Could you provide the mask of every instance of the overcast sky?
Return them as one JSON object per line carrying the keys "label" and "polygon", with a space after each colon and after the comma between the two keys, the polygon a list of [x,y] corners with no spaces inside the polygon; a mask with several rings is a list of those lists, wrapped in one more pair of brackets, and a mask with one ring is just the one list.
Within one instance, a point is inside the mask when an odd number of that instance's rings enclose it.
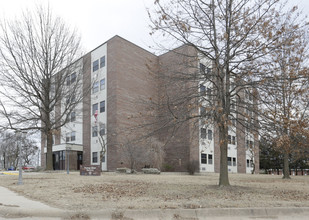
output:
{"label": "overcast sky", "polygon": [[82,42],[86,53],[103,43],[115,35],[118,35],[144,48],[146,48],[154,42],[149,34],[150,30],[148,27],[149,23],[148,15],[146,9],[146,8],[153,3],[153,0],[48,0],[0,0],[0,8],[1,18],[6,17],[18,16],[23,9],[32,7],[39,3],[49,3],[54,14],[63,18],[67,24],[77,28],[82,37]]}
{"label": "overcast sky", "polygon": [[[149,34],[149,21],[146,8],[151,6],[155,0],[48,0],[0,0],[0,13],[1,18],[6,17],[18,16],[23,8],[31,8],[38,3],[49,3],[54,13],[64,19],[69,24],[78,29],[82,37],[82,42],[85,52],[87,52],[95,48],[115,35],[118,35],[146,49],[150,46],[154,45],[153,39]],[[289,4],[297,4],[305,13],[309,15],[309,0],[289,0]]]}

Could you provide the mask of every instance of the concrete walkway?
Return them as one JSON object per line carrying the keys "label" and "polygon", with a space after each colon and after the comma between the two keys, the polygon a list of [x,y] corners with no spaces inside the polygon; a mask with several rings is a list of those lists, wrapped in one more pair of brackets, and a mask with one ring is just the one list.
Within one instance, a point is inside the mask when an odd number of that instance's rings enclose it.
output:
{"label": "concrete walkway", "polygon": [[31,200],[19,195],[14,192],[11,191],[4,187],[0,187],[0,217],[5,217],[9,218],[22,217],[22,218],[31,216],[38,217],[46,216],[46,217],[50,216],[51,217],[59,217],[59,214],[63,214],[63,211],[59,209],[55,208],[53,208],[40,202]]}
{"label": "concrete walkway", "polygon": [[0,186],[0,219],[14,218],[25,219],[48,219],[52,220],[59,219],[121,219],[132,220],[159,219],[180,219],[193,220],[208,219],[219,220],[228,219],[235,220],[256,219],[260,220],[267,219],[275,219],[290,220],[288,219],[302,220],[309,219],[309,207],[273,208],[229,208],[217,209],[213,208],[207,209],[172,209],[166,210],[162,209],[146,210],[99,210],[86,213],[75,213],[65,210],[54,208],[37,201],[30,200],[11,191],[6,188]]}

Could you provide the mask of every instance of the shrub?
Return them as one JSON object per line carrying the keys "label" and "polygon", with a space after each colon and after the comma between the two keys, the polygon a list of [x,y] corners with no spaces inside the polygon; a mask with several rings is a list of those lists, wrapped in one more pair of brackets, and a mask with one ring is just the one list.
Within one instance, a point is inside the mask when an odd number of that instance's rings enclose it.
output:
{"label": "shrub", "polygon": [[173,166],[169,164],[164,164],[163,166],[163,170],[167,172],[170,172],[174,170]]}
{"label": "shrub", "polygon": [[188,162],[187,166],[187,170],[190,175],[194,175],[194,173],[198,171],[199,166],[199,162],[195,160],[193,161]]}

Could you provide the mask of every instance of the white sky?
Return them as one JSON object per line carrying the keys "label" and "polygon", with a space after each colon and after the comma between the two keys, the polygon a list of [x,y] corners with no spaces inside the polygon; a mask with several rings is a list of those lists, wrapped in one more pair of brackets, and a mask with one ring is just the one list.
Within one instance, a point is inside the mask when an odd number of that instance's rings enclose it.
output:
{"label": "white sky", "polygon": [[48,0],[0,0],[0,18],[7,17],[14,17],[19,15],[23,9],[34,7],[37,3],[49,4],[54,14],[63,18],[68,25],[77,28],[82,38],[82,42],[85,52],[87,52],[95,48],[115,35],[118,35],[148,50],[148,45],[153,45],[153,41],[149,33],[150,32],[148,15],[146,9],[150,5],[155,1],[153,0]]}
{"label": "white sky", "polygon": [[[118,35],[146,49],[155,44],[150,34],[148,15],[145,8],[151,6],[155,0],[0,0],[0,19],[4,17],[18,16],[23,9],[34,7],[36,3],[49,3],[54,13],[55,14],[61,17],[70,25],[77,28],[80,33],[82,38],[82,42],[85,52],[87,52],[95,48],[115,35]],[[309,15],[309,0],[288,0],[288,3],[292,5],[298,5],[300,9],[302,9],[304,13]]]}

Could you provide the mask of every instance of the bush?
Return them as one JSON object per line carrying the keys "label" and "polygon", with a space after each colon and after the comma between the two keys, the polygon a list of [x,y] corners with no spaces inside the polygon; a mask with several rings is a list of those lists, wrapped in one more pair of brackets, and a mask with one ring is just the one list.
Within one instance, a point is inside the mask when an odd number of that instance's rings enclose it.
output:
{"label": "bush", "polygon": [[187,166],[187,170],[190,175],[194,175],[194,173],[198,171],[199,166],[199,162],[195,160],[193,161],[188,162]]}
{"label": "bush", "polygon": [[172,165],[168,164],[164,164],[163,166],[163,170],[166,172],[170,172],[174,171],[174,169]]}

